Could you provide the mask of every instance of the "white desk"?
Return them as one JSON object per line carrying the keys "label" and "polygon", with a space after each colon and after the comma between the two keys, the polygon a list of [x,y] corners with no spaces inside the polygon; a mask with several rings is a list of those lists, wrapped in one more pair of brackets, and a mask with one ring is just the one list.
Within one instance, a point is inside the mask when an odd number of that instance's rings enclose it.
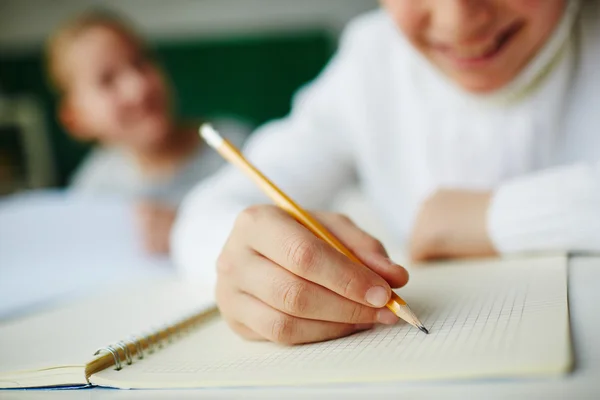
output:
{"label": "white desk", "polygon": [[60,391],[0,392],[0,398],[23,398],[54,397],[62,399],[76,398],[118,400],[122,399],[211,398],[278,399],[315,398],[357,399],[373,398],[384,399],[390,398],[419,399],[439,398],[450,399],[478,398],[485,399],[539,399],[600,399],[600,257],[573,257],[570,262],[569,283],[569,295],[572,329],[576,362],[575,370],[569,375],[564,377],[530,380],[475,381],[423,383],[405,384],[353,385],[301,388],[239,389],[212,390],[142,391],[126,391],[103,389],[95,389],[72,391]]}
{"label": "white desk", "polygon": [[79,198],[60,191],[40,191],[0,200],[0,320],[32,312],[38,312],[48,307],[67,302],[103,288],[126,284],[140,278],[173,274],[174,270],[167,257],[155,257],[147,255],[142,249],[133,212],[133,204],[116,199],[104,199],[98,200],[85,197]]}

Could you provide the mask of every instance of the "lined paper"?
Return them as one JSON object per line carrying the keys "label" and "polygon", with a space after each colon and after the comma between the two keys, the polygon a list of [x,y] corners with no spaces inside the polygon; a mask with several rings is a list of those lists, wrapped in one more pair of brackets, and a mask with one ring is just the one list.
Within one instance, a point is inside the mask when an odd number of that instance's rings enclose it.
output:
{"label": "lined paper", "polygon": [[332,382],[357,382],[517,376],[566,372],[571,366],[571,354],[568,319],[566,257],[552,257],[433,265],[412,270],[410,283],[398,292],[404,298],[430,331],[429,336],[402,322],[392,327],[381,327],[344,338],[321,343],[290,347],[267,343],[248,342],[234,335],[222,320],[218,319],[161,351],[118,372],[113,370],[104,371],[92,377],[94,383],[123,387],[181,387],[309,384]]}

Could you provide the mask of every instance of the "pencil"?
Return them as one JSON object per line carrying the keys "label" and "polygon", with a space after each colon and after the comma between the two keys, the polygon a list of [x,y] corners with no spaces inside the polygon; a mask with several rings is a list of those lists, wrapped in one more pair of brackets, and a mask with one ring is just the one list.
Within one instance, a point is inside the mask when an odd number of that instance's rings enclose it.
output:
{"label": "pencil", "polygon": [[[200,136],[226,160],[246,173],[275,204],[284,210],[318,237],[346,256],[354,262],[364,265],[360,260],[320,223],[291,199],[276,186],[243,156],[239,149],[225,139],[209,124],[203,124],[199,130]],[[392,290],[392,296],[386,305],[395,315],[427,334],[429,333],[403,299]]]}

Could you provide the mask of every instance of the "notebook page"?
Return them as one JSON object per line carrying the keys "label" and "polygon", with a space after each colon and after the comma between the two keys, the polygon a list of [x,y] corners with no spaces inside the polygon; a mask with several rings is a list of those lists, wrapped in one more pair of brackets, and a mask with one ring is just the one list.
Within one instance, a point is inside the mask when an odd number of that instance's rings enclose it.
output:
{"label": "notebook page", "polygon": [[279,346],[271,343],[247,342],[233,334],[219,318],[204,328],[157,353],[120,371],[106,370],[92,377],[93,383],[110,386],[146,388],[304,384],[353,381],[407,380],[514,376],[557,373],[567,371],[571,364],[568,317],[566,257],[494,261],[479,261],[460,264],[432,266],[412,271],[409,285],[399,292],[431,332],[428,336],[403,322],[391,327],[381,327],[333,341],[292,347]]}
{"label": "notebook page", "polygon": [[154,278],[132,282],[129,286],[119,285],[112,290],[106,290],[103,294],[81,301],[76,304],[0,325],[0,388],[3,383],[3,377],[18,371],[29,371],[53,367],[82,366],[93,358],[94,352],[100,348],[127,339],[132,335],[143,334],[199,310],[212,307],[214,297],[212,289],[195,282],[185,282],[176,278]]}

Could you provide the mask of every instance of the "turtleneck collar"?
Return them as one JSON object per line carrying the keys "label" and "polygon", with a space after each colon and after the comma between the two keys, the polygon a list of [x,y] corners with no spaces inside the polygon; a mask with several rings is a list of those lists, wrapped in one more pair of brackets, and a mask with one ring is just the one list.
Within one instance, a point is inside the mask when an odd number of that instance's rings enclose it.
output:
{"label": "turtleneck collar", "polygon": [[567,0],[567,4],[565,10],[561,19],[550,38],[537,54],[512,82],[503,88],[489,95],[489,99],[506,103],[517,101],[535,90],[544,80],[567,53],[567,49],[571,42],[575,24],[579,10],[579,6],[580,0]]}

